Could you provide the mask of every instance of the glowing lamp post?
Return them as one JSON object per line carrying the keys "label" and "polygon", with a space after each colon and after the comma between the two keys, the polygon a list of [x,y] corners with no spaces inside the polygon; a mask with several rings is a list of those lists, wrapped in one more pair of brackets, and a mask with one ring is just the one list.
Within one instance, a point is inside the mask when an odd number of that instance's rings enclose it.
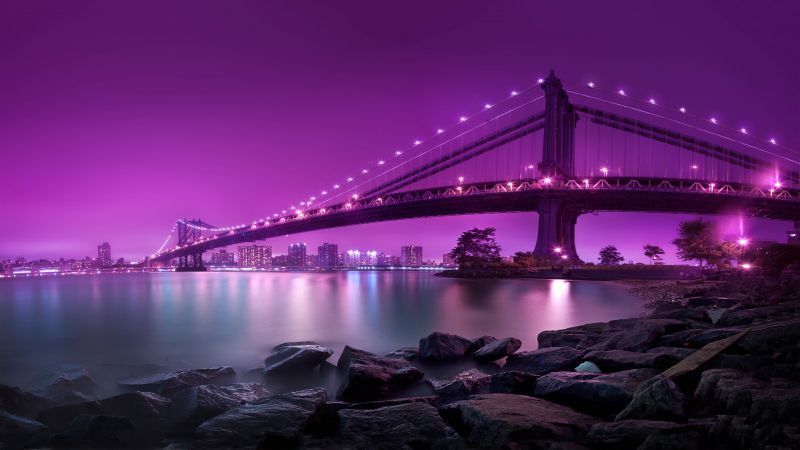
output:
{"label": "glowing lamp post", "polygon": [[604,177],[608,175],[608,168],[606,167],[601,167],[600,170]]}

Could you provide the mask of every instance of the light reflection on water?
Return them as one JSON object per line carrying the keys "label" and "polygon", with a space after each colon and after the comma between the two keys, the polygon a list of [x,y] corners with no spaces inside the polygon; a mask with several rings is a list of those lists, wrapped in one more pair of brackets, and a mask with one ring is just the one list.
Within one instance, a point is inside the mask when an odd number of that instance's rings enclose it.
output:
{"label": "light reflection on water", "polygon": [[90,368],[108,364],[162,364],[169,368],[232,365],[239,371],[257,367],[274,344],[295,340],[315,340],[339,351],[346,344],[380,353],[418,344],[418,339],[436,330],[474,337],[487,334],[499,337],[514,336],[523,340],[523,349],[534,349],[539,331],[639,315],[642,311],[641,302],[627,294],[623,286],[605,283],[552,280],[460,280],[434,277],[430,272],[397,272],[280,273],[165,273],[104,275],[0,280],[0,383],[26,385],[33,376],[54,365],[77,362]]}

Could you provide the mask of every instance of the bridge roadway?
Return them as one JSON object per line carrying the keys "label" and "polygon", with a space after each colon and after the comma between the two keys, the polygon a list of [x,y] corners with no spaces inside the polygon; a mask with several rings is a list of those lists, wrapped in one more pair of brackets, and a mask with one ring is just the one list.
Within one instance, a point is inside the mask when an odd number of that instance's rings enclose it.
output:
{"label": "bridge roadway", "polygon": [[[179,248],[167,249],[149,261],[167,261],[181,256],[201,253],[215,248],[267,239],[278,236],[345,226],[385,221],[440,216],[487,213],[540,211],[540,206],[545,202],[556,202],[559,208],[567,208],[574,218],[581,214],[599,211],[679,213],[698,214],[734,214],[778,220],[800,221],[800,190],[783,188],[775,189],[735,183],[719,183],[712,186],[706,182],[691,180],[604,177],[590,181],[579,178],[545,183],[543,179],[512,182],[495,182],[417,190],[350,202],[306,211],[301,216],[297,214],[254,224],[232,231],[205,237]],[[571,242],[574,248],[574,237],[567,237]]]}

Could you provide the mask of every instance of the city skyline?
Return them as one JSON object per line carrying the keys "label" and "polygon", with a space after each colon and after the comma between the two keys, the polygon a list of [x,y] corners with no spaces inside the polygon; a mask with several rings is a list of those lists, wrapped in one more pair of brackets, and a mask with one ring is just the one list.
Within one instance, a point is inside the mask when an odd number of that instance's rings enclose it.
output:
{"label": "city skyline", "polygon": [[[688,21],[678,8],[649,11],[662,17],[655,25],[642,20],[642,7],[586,5],[573,29],[547,19],[572,13],[566,6],[458,4],[456,8],[433,4],[423,18],[411,7],[350,12],[324,5],[297,5],[273,15],[269,4],[246,10],[233,5],[221,16],[214,6],[194,9],[177,2],[164,5],[160,16],[153,18],[144,7],[95,4],[91,17],[57,4],[11,5],[15,22],[1,22],[4,41],[18,43],[8,54],[8,69],[0,78],[16,89],[8,94],[0,134],[9,152],[0,173],[10,186],[9,205],[16,220],[1,224],[0,259],[87,254],[99,236],[115,245],[114,255],[136,260],[154,251],[177,217],[198,216],[218,225],[246,222],[296,203],[307,195],[359,171],[365,161],[383,156],[517,89],[525,88],[553,67],[573,84],[591,80],[641,95],[686,102],[690,108],[764,135],[776,135],[784,145],[796,149],[800,140],[791,119],[798,116],[797,67],[770,64],[790,54],[798,33],[787,14],[777,14],[768,6],[732,5],[722,9],[687,2],[683,5],[711,22]],[[278,248],[297,241],[336,241],[344,248],[356,247],[356,239],[379,251],[387,239],[394,248],[407,238],[409,228],[425,228],[424,246],[437,255],[449,250],[462,230],[493,225],[505,254],[532,249],[536,236],[536,213],[513,213],[439,218],[356,226],[271,239],[262,243]],[[626,258],[642,261],[641,246],[651,242],[667,249],[666,262],[678,262],[670,242],[683,215],[603,213],[578,220],[578,253],[590,261],[602,245],[616,244]],[[783,241],[788,224],[746,219],[747,235]],[[142,20],[151,25],[147,43],[123,38],[136,34]],[[428,16],[451,18],[456,28],[443,33]],[[719,217],[728,235],[739,231],[738,217]],[[274,45],[271,36],[290,35],[286,48]],[[181,34],[172,29],[174,17],[185,18]],[[539,14],[512,14],[516,8],[536,9]],[[623,40],[632,30],[643,36],[640,41]],[[41,41],[25,38],[33,28],[42,35]],[[343,26],[330,26],[329,17],[341,17]],[[206,38],[208,27],[218,30],[211,42]],[[615,25],[629,27],[626,33],[615,34]],[[631,60],[619,48],[641,55]],[[325,17],[326,28],[312,26]],[[541,35],[552,36],[546,43],[536,38]],[[219,182],[234,174],[236,182]]]}

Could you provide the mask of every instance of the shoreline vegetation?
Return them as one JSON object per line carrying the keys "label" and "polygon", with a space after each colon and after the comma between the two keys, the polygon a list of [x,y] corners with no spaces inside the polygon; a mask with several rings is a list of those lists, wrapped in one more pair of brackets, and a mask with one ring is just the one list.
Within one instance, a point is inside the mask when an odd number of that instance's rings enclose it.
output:
{"label": "shoreline vegetation", "polygon": [[459,449],[464,448],[603,449],[776,449],[800,447],[800,296],[800,274],[789,270],[776,277],[736,277],[694,284],[679,284],[674,281],[625,281],[632,292],[648,301],[648,315],[539,333],[537,350],[521,351],[523,342],[513,337],[463,337],[436,331],[413,345],[382,355],[346,346],[335,363],[329,362],[335,351],[315,342],[288,342],[274,347],[258,368],[239,375],[230,367],[201,368],[165,373],[139,371],[117,381],[124,394],[98,399],[95,384],[87,370],[76,366],[54,374],[33,391],[0,385],[0,440],[4,449],[31,448],[393,448]]}

